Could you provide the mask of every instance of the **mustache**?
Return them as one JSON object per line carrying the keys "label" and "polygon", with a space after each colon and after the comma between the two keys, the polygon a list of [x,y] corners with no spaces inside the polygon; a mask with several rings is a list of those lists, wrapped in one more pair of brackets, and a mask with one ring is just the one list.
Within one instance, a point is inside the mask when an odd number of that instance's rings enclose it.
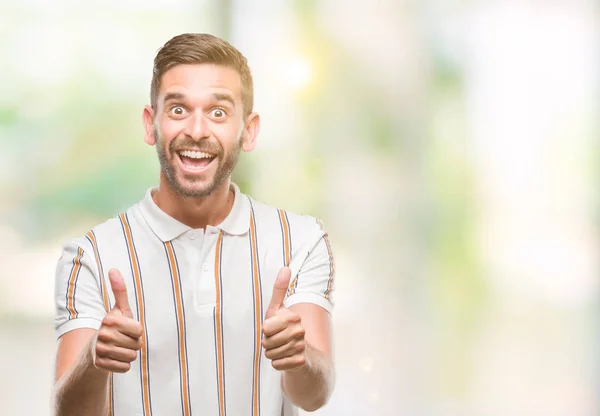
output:
{"label": "mustache", "polygon": [[198,151],[213,154],[217,156],[221,156],[223,152],[222,147],[217,143],[204,140],[198,141],[185,137],[187,138],[177,139],[172,141],[169,145],[169,150],[172,155],[179,150],[185,149],[187,150]]}

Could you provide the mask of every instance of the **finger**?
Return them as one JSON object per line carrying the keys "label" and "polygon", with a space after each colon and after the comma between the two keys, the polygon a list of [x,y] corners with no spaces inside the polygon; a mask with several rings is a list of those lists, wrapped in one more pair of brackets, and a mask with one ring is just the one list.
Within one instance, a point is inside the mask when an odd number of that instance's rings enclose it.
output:
{"label": "finger", "polygon": [[306,358],[304,354],[299,354],[293,356],[275,360],[271,360],[272,367],[279,371],[283,371],[294,370],[304,366],[306,362]]}
{"label": "finger", "polygon": [[132,318],[133,316],[132,312],[129,305],[126,286],[122,276],[118,269],[111,269],[109,272],[109,278],[111,285],[115,301],[115,307],[125,316]]}
{"label": "finger", "polygon": [[286,329],[288,325],[287,321],[277,316],[273,316],[263,322],[263,326],[262,330],[265,337],[270,337]]}
{"label": "finger", "polygon": [[305,336],[304,329],[300,326],[296,326],[294,327],[289,327],[282,331],[272,336],[263,338],[262,344],[265,349],[272,349],[277,348],[286,344],[291,341],[303,341]]}
{"label": "finger", "polygon": [[106,327],[114,328],[121,333],[134,338],[139,338],[143,333],[143,329],[141,324],[137,321],[133,319],[122,316],[123,315],[114,314],[110,313],[102,320],[102,325]]}
{"label": "finger", "polygon": [[266,358],[273,360],[284,359],[282,358],[290,357],[296,354],[300,354],[304,352],[305,348],[305,342],[303,341],[292,340],[287,343],[283,345],[276,348],[266,349],[265,354]]}
{"label": "finger", "polygon": [[138,355],[137,351],[128,348],[124,348],[116,346],[110,346],[101,342],[96,345],[96,357],[108,358],[117,361],[128,363],[132,362],[136,360]]}
{"label": "finger", "polygon": [[269,337],[283,330],[289,326],[294,326],[297,324],[301,324],[301,318],[299,315],[292,312],[288,309],[282,308],[277,312],[276,316],[266,319],[263,323],[263,332],[265,336]]}
{"label": "finger", "polygon": [[124,373],[128,372],[131,368],[131,364],[119,361],[113,360],[109,358],[97,357],[94,363],[96,367],[105,372]]}
{"label": "finger", "polygon": [[123,334],[116,330],[111,328],[101,328],[98,333],[97,340],[97,344],[102,343],[106,345],[112,346],[116,346],[129,349],[136,350],[141,349],[142,345],[142,338],[133,338],[127,335]]}
{"label": "finger", "polygon": [[275,315],[276,311],[283,307],[283,302],[285,298],[291,277],[291,269],[287,267],[284,267],[280,269],[274,284],[272,295],[270,303],[267,309],[265,317],[267,319]]}

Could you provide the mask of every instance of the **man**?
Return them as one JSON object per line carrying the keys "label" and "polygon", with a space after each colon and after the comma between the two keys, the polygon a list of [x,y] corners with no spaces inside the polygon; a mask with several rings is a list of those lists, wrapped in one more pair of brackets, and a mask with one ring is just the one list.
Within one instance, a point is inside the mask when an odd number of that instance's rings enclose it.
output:
{"label": "man", "polygon": [[334,266],[330,244],[321,222],[312,217],[298,215],[257,202],[243,193],[229,180],[240,151],[253,151],[259,129],[259,115],[253,112],[253,82],[245,57],[227,42],[207,34],[186,34],[174,37],[161,48],[155,58],[151,88],[151,104],[142,111],[146,144],[156,146],[161,168],[159,186],[148,190],[145,198],[115,218],[93,228],[85,236],[66,243],[56,271],[56,330],[58,338],[53,406],[57,415],[164,415],[273,416],[297,414],[297,406],[312,412],[327,403],[334,385],[330,321]]}

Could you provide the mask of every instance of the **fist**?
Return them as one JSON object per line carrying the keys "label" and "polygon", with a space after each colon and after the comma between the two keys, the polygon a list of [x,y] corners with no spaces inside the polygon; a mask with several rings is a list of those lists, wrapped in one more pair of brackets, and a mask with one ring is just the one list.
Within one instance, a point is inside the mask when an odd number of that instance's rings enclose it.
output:
{"label": "fist", "polygon": [[122,276],[118,270],[113,269],[108,272],[115,300],[115,304],[113,308],[104,318],[92,344],[92,356],[95,367],[105,372],[112,372],[123,373],[129,371],[132,362],[137,359],[138,352],[142,347],[142,339],[143,329],[140,323],[134,319],[128,301],[126,288]]}
{"label": "fist", "polygon": [[270,359],[274,368],[279,371],[286,371],[298,369],[306,364],[306,354],[305,331],[302,325],[300,316],[283,306],[283,302],[286,294],[291,276],[290,268],[284,267],[279,272],[274,285],[272,297],[266,313],[262,328],[263,334],[262,344],[265,351],[265,356]]}

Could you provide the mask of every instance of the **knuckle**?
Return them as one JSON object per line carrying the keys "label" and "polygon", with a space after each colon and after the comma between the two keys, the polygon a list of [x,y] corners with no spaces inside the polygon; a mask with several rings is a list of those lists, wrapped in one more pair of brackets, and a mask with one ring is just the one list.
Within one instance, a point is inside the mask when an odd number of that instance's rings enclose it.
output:
{"label": "knuckle", "polygon": [[122,373],[125,373],[129,371],[131,367],[132,366],[128,363],[125,363],[119,362],[117,366],[116,364],[112,372]]}
{"label": "knuckle", "polygon": [[295,347],[296,352],[298,352],[299,353],[304,351],[305,349],[305,342],[303,341],[301,341],[297,343]]}
{"label": "knuckle", "polygon": [[107,355],[109,351],[109,349],[107,345],[103,343],[97,343],[95,349],[97,357],[98,356],[103,357]]}
{"label": "knuckle", "polygon": [[295,364],[298,366],[303,366],[305,364],[306,360],[304,356],[305,355],[299,355],[295,360]]}
{"label": "knuckle", "polygon": [[109,314],[106,315],[102,321],[102,325],[107,326],[113,326],[115,325],[117,321],[115,316],[109,313]]}
{"label": "knuckle", "polygon": [[135,334],[137,337],[141,337],[143,334],[143,328],[141,324],[137,321],[135,321],[134,330]]}
{"label": "knuckle", "polygon": [[94,365],[98,368],[103,368],[104,366],[104,359],[102,357],[96,356],[94,360]]}
{"label": "knuckle", "polygon": [[304,339],[305,335],[305,331],[303,327],[299,326],[295,329],[294,334],[294,338],[300,340]]}
{"label": "knuckle", "polygon": [[132,362],[136,360],[138,355],[137,352],[137,351],[132,350],[128,350],[126,359],[127,358],[129,362]]}
{"label": "knuckle", "polygon": [[105,327],[101,327],[98,333],[97,339],[103,342],[107,342],[107,341],[111,340],[112,336],[111,330]]}
{"label": "knuckle", "polygon": [[100,370],[104,372],[108,372],[112,371],[112,369],[109,364],[110,364],[110,360],[102,358],[97,358],[94,363],[95,367]]}

